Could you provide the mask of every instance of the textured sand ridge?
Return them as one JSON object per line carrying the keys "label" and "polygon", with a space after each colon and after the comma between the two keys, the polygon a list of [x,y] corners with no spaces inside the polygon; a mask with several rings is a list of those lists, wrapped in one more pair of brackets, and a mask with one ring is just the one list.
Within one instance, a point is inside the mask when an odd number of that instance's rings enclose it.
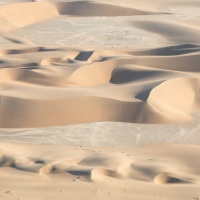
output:
{"label": "textured sand ridge", "polygon": [[200,163],[199,159],[200,147],[199,131],[200,127],[200,5],[200,0],[153,0],[149,1],[133,0],[87,0],[48,0],[25,0],[21,1],[13,0],[0,0],[0,180],[0,200],[37,200],[113,199],[120,200],[125,199],[136,200],[200,200]]}
{"label": "textured sand ridge", "polygon": [[[1,51],[2,56],[1,59],[1,99],[0,126],[3,128],[12,128],[35,127],[53,126],[69,124],[108,121],[130,122],[137,123],[171,123],[195,120],[192,113],[199,111],[199,71],[200,55],[198,52],[198,46],[178,45],[180,46],[168,47],[160,49],[163,55],[159,55],[158,50],[138,51],[118,51],[114,50],[88,51],[68,50],[61,48],[57,49],[38,47],[26,47],[15,49],[5,49]],[[172,55],[175,50],[177,55]],[[53,57],[56,52],[57,56]]]}
{"label": "textured sand ridge", "polygon": [[[17,144],[1,143],[0,170],[1,180],[1,196],[5,199],[15,199],[19,198],[30,199],[42,199],[46,198],[51,200],[55,198],[64,199],[68,198],[75,199],[79,197],[91,199],[95,198],[100,199],[110,198],[121,199],[125,198],[128,199],[153,199],[157,198],[162,199],[176,199],[178,197],[182,199],[191,199],[199,197],[199,174],[198,174],[200,162],[197,158],[200,152],[199,146],[167,144],[145,146],[133,149],[121,148],[114,149],[106,148],[65,147],[63,146],[37,146]],[[190,187],[190,193],[184,188]],[[78,187],[79,194],[75,193]],[[47,193],[42,190],[48,189]]]}
{"label": "textured sand ridge", "polygon": [[[96,2],[85,1],[65,2],[47,3],[49,2],[40,1],[42,2],[28,2],[17,4],[5,5],[1,6],[0,11],[1,21],[3,26],[1,28],[2,31],[7,31],[12,29],[19,28],[46,20],[53,18],[59,15],[85,16],[120,16],[143,15],[160,14],[155,12],[150,12],[124,7],[119,6],[115,5],[104,4]],[[18,14],[20,11],[20,15]],[[37,13],[37,15],[34,14]]]}
{"label": "textured sand ridge", "polygon": [[0,15],[4,23],[1,27],[3,39],[16,44],[2,47],[0,51],[1,74],[0,89],[1,96],[0,105],[0,128],[13,128],[42,127],[81,123],[109,121],[139,123],[172,123],[190,121],[195,121],[194,113],[199,112],[199,67],[200,63],[198,27],[189,28],[181,23],[148,21],[140,20],[126,22],[131,26],[160,34],[173,44],[166,47],[143,50],[115,50],[111,49],[103,50],[96,50],[60,47],[45,47],[36,45],[30,40],[4,31],[20,28],[54,18],[60,15],[88,17],[103,16],[125,16],[166,15],[161,9],[163,5],[157,2],[157,8],[149,7],[149,11],[137,2],[135,8],[127,1],[123,6],[119,3],[108,2],[108,4],[97,2],[84,1],[62,2],[52,2],[43,1],[39,2],[27,2],[4,5],[0,7]]}

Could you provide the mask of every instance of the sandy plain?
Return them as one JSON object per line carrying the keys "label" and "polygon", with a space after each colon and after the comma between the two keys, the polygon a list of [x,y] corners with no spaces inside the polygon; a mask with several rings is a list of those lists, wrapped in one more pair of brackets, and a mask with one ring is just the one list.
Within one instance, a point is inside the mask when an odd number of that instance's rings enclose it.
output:
{"label": "sandy plain", "polygon": [[199,159],[200,149],[200,73],[200,0],[158,0],[144,1],[136,0],[54,1],[32,1],[0,0],[0,146],[0,199],[13,200],[94,199],[142,199],[178,200],[200,199],[200,163]]}

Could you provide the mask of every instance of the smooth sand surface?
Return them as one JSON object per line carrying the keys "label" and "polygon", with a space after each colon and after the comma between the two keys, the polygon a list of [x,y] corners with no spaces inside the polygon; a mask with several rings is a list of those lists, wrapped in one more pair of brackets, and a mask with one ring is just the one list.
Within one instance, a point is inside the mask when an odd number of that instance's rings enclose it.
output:
{"label": "smooth sand surface", "polygon": [[199,170],[200,164],[199,160],[200,146],[190,145],[181,145],[169,144],[151,145],[134,149],[120,148],[115,149],[109,148],[95,148],[54,146],[36,146],[21,144],[15,144],[1,143],[0,171],[1,181],[0,185],[1,189],[1,198],[6,199],[37,199],[41,200],[46,199],[52,200],[56,198],[61,200],[82,198],[87,199],[153,199],[184,199],[182,200],[199,198],[200,185]]}
{"label": "smooth sand surface", "polygon": [[200,114],[200,0],[153,0],[149,1],[133,0],[114,0],[76,1],[72,0],[50,1],[41,0],[34,1],[0,0],[0,179],[0,199],[5,200],[97,199],[142,199],[178,200],[200,199],[200,175],[199,168],[200,138],[199,134]]}
{"label": "smooth sand surface", "polygon": [[[80,51],[61,48],[57,49],[41,47],[19,47],[15,49],[5,49],[1,51],[1,80],[0,85],[1,91],[1,97],[0,128],[25,128],[54,126],[70,124],[109,121],[140,123],[175,123],[180,122],[195,121],[194,113],[199,112],[200,107],[199,100],[199,66],[200,60],[199,47],[192,45],[177,45],[172,47],[160,48],[161,56],[158,49],[153,49],[147,51],[115,50]],[[174,56],[172,52],[176,52]]]}

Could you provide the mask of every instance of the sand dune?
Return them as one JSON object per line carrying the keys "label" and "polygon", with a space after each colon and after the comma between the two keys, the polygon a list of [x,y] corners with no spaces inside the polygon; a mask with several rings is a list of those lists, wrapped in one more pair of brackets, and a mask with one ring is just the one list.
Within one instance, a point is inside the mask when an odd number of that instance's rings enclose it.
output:
{"label": "sand dune", "polygon": [[200,58],[199,53],[192,53],[194,54],[183,55],[185,56],[180,56],[174,57],[176,56],[166,57],[161,57],[163,56],[157,57],[147,57],[142,59],[138,58],[137,58],[135,63],[139,65],[149,66],[150,67],[162,69],[179,71],[192,72],[198,72],[199,70],[199,62]]}
{"label": "sand dune", "polygon": [[41,1],[43,2],[34,2],[15,4],[4,5],[0,7],[0,14],[1,18],[0,19],[5,23],[2,23],[6,25],[1,26],[0,32],[1,31],[9,31],[9,30],[23,27],[29,25],[58,16],[58,14],[57,10],[53,6],[46,2]]}
{"label": "sand dune", "polygon": [[[10,0],[0,0],[0,139],[6,141],[12,141],[12,143],[0,142],[0,200],[50,200],[99,199],[177,200],[200,199],[199,187],[200,183],[199,172],[200,163],[199,159],[200,147],[193,144],[199,144],[200,82],[200,41],[199,37],[200,23],[199,0],[152,0],[148,2],[137,0],[87,0],[64,0],[60,1],[52,0],[26,0],[22,1]],[[182,144],[168,144],[167,142],[178,142]],[[149,144],[144,147],[140,144]],[[166,142],[159,144],[151,143]]]}
{"label": "sand dune", "polygon": [[157,12],[150,12],[134,9],[127,7],[128,8],[115,5],[112,5],[94,2],[86,1],[76,1],[74,2],[65,2],[55,3],[56,6],[58,10],[59,14],[64,15],[86,16],[121,16],[140,15],[147,15],[160,14]]}
{"label": "sand dune", "polygon": [[151,56],[155,55],[166,56],[181,55],[189,53],[198,52],[200,51],[200,46],[196,45],[188,44],[183,44],[179,45],[175,45],[161,48],[159,48],[148,50],[141,51],[135,52],[133,52],[133,55],[147,55]]}
{"label": "sand dune", "polygon": [[168,39],[168,40],[173,42],[174,43],[182,43],[195,44],[200,42],[198,35],[198,33],[199,29],[192,28],[185,25],[185,26],[181,24],[177,23],[173,23],[163,22],[162,23],[154,21],[139,21],[131,23],[135,28],[136,25],[136,27],[149,31],[159,34],[160,34]]}
{"label": "sand dune", "polygon": [[[33,198],[42,199],[45,197],[49,199],[54,199],[56,192],[57,198],[64,199],[69,195],[73,199],[80,197],[92,199],[93,198],[101,199],[110,198],[121,199],[125,197],[132,200],[133,195],[139,199],[145,198],[154,199],[158,196],[162,199],[166,198],[175,199],[177,194],[183,199],[198,197],[200,179],[198,175],[199,165],[198,155],[200,150],[198,146],[168,144],[144,146],[133,149],[127,148],[119,148],[114,151],[110,148],[98,148],[74,147],[54,146],[54,149],[50,146],[41,146],[1,143],[0,172],[2,178],[1,185],[1,195],[4,199],[8,199],[12,195],[14,199],[18,198],[35,199]],[[48,191],[42,191],[46,188],[52,188]],[[79,194],[73,192],[79,188]],[[190,193],[184,188],[190,188]],[[18,182],[19,178],[25,181]],[[29,181],[28,188],[25,184]],[[41,190],[37,189],[42,186]]]}
{"label": "sand dune", "polygon": [[[5,128],[40,127],[80,123],[107,121],[114,121],[138,123],[171,123],[194,120],[193,113],[199,111],[199,97],[198,93],[199,83],[199,75],[192,72],[199,72],[200,56],[198,52],[198,46],[188,45],[180,45],[176,46],[144,51],[118,51],[112,50],[106,51],[88,51],[68,50],[61,48],[57,50],[52,48],[47,49],[40,47],[36,47],[2,50],[1,64],[2,68],[1,79],[1,118],[0,127]],[[58,57],[50,57],[56,53]],[[175,50],[175,55],[172,55]]]}
{"label": "sand dune", "polygon": [[[96,2],[85,1],[65,2],[55,2],[57,3],[42,1],[36,2],[23,2],[19,4],[12,4],[4,5],[0,7],[0,20],[2,25],[0,31],[3,32],[24,27],[32,24],[51,19],[60,15],[84,16],[121,16],[142,15],[150,15],[159,14],[159,12],[152,12],[144,11],[126,7],[122,7],[115,5],[104,4]],[[20,11],[20,15],[18,14]]]}

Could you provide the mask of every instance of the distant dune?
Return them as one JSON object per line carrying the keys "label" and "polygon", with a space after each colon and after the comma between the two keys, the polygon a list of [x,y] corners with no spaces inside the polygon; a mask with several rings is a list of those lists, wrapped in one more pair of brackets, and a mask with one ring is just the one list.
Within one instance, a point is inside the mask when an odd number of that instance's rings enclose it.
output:
{"label": "distant dune", "polygon": [[0,21],[2,25],[0,31],[6,31],[14,29],[19,28],[46,20],[48,20],[58,16],[58,15],[81,16],[86,16],[84,17],[93,16],[120,16],[143,15],[147,15],[160,14],[157,12],[151,12],[139,10],[131,8],[114,5],[104,4],[96,2],[85,1],[63,2],[55,2],[57,3],[42,1],[36,2],[23,2],[19,4],[12,4],[4,5],[0,7]]}
{"label": "distant dune", "polygon": [[[22,1],[12,0],[0,0],[0,138],[6,142],[0,141],[0,200],[73,200],[77,199],[98,200],[112,199],[123,200],[200,200],[200,163],[199,159],[200,147],[193,144],[199,144],[200,82],[200,0],[152,0],[148,1],[134,0],[81,0],[77,1],[73,0],[26,0]],[[167,142],[162,144],[151,144],[158,142]],[[176,141],[182,144],[171,144]],[[56,146],[62,144],[66,146]]]}
{"label": "distant dune", "polygon": [[198,52],[199,46],[193,46],[183,45],[145,51],[104,51],[82,52],[71,50],[71,52],[61,48],[57,51],[57,57],[51,57],[57,50],[38,47],[28,47],[24,48],[2,50],[1,65],[1,99],[0,126],[3,128],[18,128],[35,127],[54,126],[75,123],[83,123],[105,121],[114,121],[138,123],[173,123],[194,120],[191,113],[196,112],[200,109],[199,103],[199,78],[198,73],[194,74],[193,72],[199,72],[200,55]]}
{"label": "distant dune", "polygon": [[136,2],[135,7],[128,0],[123,3],[108,1],[108,3],[87,1],[57,2],[39,1],[35,2],[25,2],[0,6],[0,13],[2,37],[16,46],[1,48],[0,53],[1,72],[0,89],[1,94],[0,107],[0,128],[19,128],[44,127],[71,124],[108,121],[117,122],[160,124],[196,121],[192,114],[200,110],[199,101],[200,41],[198,35],[198,26],[189,28],[188,24],[169,22],[160,22],[145,20],[125,21],[132,27],[141,29],[158,34],[164,37],[172,45],[145,50],[130,50],[118,49],[102,50],[98,49],[90,50],[84,50],[62,47],[50,47],[37,46],[29,40],[4,31],[21,28],[63,15],[67,17],[93,17],[97,16],[112,17],[127,16],[166,15],[160,11],[163,6],[162,2],[153,3],[145,8],[143,3]]}

